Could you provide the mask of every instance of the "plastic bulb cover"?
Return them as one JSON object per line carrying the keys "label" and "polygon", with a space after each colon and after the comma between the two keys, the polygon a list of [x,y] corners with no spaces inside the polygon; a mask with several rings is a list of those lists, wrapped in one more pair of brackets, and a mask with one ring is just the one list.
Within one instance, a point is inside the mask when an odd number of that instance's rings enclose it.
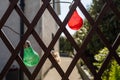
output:
{"label": "plastic bulb cover", "polygon": [[31,46],[30,47],[24,48],[24,52],[23,61],[26,66],[31,67],[35,66],[39,63],[40,59],[40,58],[37,52],[35,52]]}
{"label": "plastic bulb cover", "polygon": [[78,30],[82,27],[83,23],[83,19],[79,16],[78,12],[75,10],[70,19],[68,22],[68,26],[73,30]]}

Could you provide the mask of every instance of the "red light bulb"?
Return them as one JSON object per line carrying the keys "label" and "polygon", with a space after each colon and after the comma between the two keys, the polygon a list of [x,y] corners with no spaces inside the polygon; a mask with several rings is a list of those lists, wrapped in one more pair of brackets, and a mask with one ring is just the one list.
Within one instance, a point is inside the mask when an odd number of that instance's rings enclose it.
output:
{"label": "red light bulb", "polygon": [[82,27],[83,23],[83,19],[79,16],[78,12],[75,10],[70,19],[68,22],[68,26],[73,30],[78,30]]}

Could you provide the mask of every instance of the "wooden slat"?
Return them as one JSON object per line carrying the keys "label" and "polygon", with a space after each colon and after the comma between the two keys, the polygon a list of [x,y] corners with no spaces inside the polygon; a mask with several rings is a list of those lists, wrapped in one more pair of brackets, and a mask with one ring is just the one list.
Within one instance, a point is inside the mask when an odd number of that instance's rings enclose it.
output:
{"label": "wooden slat", "polygon": [[[105,36],[104,35],[100,30],[98,25],[99,25],[107,11],[111,8],[111,9],[115,14],[118,18],[120,21],[120,13],[116,6],[114,4],[112,0],[106,0],[102,9],[99,15],[96,19],[95,22],[90,15],[84,7],[80,0],[75,0],[68,14],[65,18],[63,22],[59,19],[58,15],[56,14],[54,10],[50,5],[50,0],[42,0],[43,2],[43,3],[38,12],[35,16],[31,23],[29,21],[25,16],[17,4],[18,0],[12,0],[10,3],[10,4],[6,11],[2,17],[0,21],[0,37],[3,41],[4,43],[11,53],[11,55],[8,61],[0,74],[0,80],[2,80],[4,76],[5,76],[11,65],[14,61],[15,60],[17,61],[23,71],[27,76],[29,80],[34,80],[41,69],[47,58],[51,61],[53,65],[61,76],[62,80],[69,80],[69,77],[78,60],[81,58],[85,63],[93,75],[94,76],[94,80],[101,80],[101,77],[111,59],[111,57],[114,57],[118,63],[119,65],[120,63],[120,57],[117,55],[116,50],[120,44],[120,34],[119,32],[118,36],[114,42],[113,45],[109,43]],[[82,12],[85,16],[87,20],[88,20],[92,27],[86,38],[80,48],[75,41],[66,28],[66,26],[70,18],[70,17],[76,8],[77,6]],[[67,38],[70,42],[77,52],[77,53],[71,63],[66,72],[64,72],[60,66],[58,64],[53,57],[50,52],[58,40],[62,32],[64,33]],[[41,60],[33,72],[34,73],[30,73],[29,71],[22,61],[18,54],[25,42],[30,35],[34,35],[33,36],[45,53],[41,59]],[[103,43],[108,49],[110,51],[104,62],[98,72],[98,74],[94,68],[93,64],[90,62],[84,54],[84,50],[85,50],[88,44],[94,35],[95,31],[96,32],[102,41]],[[14,9],[16,10],[16,11],[23,21],[23,23],[27,26],[27,30],[18,44],[16,48],[14,48],[5,34],[2,30],[2,28],[5,23]],[[50,43],[48,47],[46,47],[44,43],[41,39],[37,33],[34,29],[36,25],[46,9],[48,9],[49,13],[53,16],[53,18],[59,26],[60,27],[57,31],[53,39]]]}

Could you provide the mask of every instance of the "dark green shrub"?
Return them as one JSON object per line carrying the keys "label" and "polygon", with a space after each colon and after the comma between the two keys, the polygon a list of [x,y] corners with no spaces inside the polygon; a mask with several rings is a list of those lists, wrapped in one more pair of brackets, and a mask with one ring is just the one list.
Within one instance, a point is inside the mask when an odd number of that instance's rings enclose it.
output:
{"label": "dark green shrub", "polygon": [[[103,74],[102,76],[102,80],[120,80],[120,66],[113,57],[112,57],[110,62],[107,67],[107,68]],[[94,65],[98,67],[98,70],[100,68],[104,60],[108,54],[109,52],[109,51],[106,47],[104,48],[103,49],[99,51],[99,53],[95,55],[95,59],[99,62],[94,63]],[[120,47],[116,50],[119,56],[120,53]]]}

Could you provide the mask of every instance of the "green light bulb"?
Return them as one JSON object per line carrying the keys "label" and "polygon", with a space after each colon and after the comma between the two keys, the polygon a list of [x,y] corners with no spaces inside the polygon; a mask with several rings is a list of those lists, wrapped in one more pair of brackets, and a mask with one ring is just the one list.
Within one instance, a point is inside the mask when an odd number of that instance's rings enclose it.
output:
{"label": "green light bulb", "polygon": [[23,63],[27,66],[30,67],[36,66],[39,62],[40,60],[40,58],[37,52],[35,51],[34,50],[30,45],[30,43],[29,42],[25,42],[27,43],[25,48],[24,49]]}

